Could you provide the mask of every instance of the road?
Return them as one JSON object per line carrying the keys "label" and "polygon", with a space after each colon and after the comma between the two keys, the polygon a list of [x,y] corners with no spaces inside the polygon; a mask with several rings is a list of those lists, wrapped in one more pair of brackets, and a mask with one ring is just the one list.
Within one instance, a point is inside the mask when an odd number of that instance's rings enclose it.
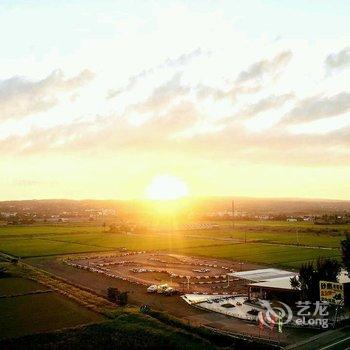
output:
{"label": "road", "polygon": [[303,342],[295,345],[291,345],[285,348],[287,350],[350,350],[350,326],[347,326],[340,329],[328,331],[318,336],[312,338],[308,341]]}

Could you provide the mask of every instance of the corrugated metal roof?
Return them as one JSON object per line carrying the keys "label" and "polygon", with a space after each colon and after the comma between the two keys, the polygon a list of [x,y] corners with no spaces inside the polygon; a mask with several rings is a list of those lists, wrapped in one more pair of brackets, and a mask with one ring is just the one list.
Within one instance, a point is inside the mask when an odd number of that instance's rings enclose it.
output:
{"label": "corrugated metal roof", "polygon": [[289,271],[272,268],[269,268],[265,269],[261,269],[238,272],[230,273],[228,275],[239,278],[251,281],[258,282],[266,281],[272,279],[286,277],[292,277],[297,274],[296,273]]}

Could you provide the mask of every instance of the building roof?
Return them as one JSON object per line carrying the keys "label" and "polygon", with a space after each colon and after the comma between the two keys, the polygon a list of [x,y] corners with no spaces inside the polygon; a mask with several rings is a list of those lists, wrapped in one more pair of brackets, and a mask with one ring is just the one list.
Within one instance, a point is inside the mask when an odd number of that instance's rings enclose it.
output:
{"label": "building roof", "polygon": [[[288,271],[276,269],[270,268],[272,269],[263,269],[232,273],[228,274],[228,275],[252,281],[255,282],[248,284],[249,286],[256,287],[276,289],[293,290],[290,282],[290,278],[294,276],[298,276],[299,274]],[[350,283],[350,278],[346,271],[342,269],[338,277],[339,283]]]}
{"label": "building roof", "polygon": [[293,290],[293,289],[290,282],[291,275],[287,277],[283,277],[270,279],[262,282],[259,282],[248,284],[249,286],[276,289]]}
{"label": "building roof", "polygon": [[272,268],[269,268],[265,269],[261,269],[238,272],[230,273],[227,275],[255,282],[261,282],[273,279],[280,278],[288,278],[292,277],[296,275],[296,273],[289,271]]}
{"label": "building roof", "polygon": [[339,283],[350,283],[350,277],[346,271],[347,270],[342,269],[338,277]]}

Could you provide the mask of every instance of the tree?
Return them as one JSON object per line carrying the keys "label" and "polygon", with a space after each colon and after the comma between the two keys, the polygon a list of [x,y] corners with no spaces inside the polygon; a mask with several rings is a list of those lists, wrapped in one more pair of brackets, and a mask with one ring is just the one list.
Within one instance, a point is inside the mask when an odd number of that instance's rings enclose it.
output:
{"label": "tree", "polygon": [[118,305],[123,306],[125,306],[127,304],[128,298],[128,292],[123,292],[119,294],[119,297],[117,301]]}
{"label": "tree", "polygon": [[112,287],[109,287],[107,290],[107,299],[111,302],[116,303],[116,299],[117,289]]}
{"label": "tree", "polygon": [[328,258],[324,259],[320,258],[317,261],[316,265],[316,269],[318,276],[318,280],[323,280],[327,281],[336,282],[338,281],[338,276],[341,270],[341,265],[338,260]]}
{"label": "tree", "polygon": [[342,262],[344,267],[347,271],[350,276],[350,234],[347,234],[345,240],[341,241],[342,258]]}
{"label": "tree", "polygon": [[131,230],[127,224],[120,222],[122,223],[116,223],[118,224],[113,223],[109,225],[109,229],[108,232],[110,233],[114,233],[125,234],[129,232]]}
{"label": "tree", "polygon": [[0,267],[0,278],[3,278],[8,276],[8,273],[5,267]]}
{"label": "tree", "polygon": [[110,287],[107,290],[107,298],[108,300],[121,306],[123,306],[127,304],[128,298],[128,292],[120,292],[120,290],[118,288]]}
{"label": "tree", "polygon": [[294,289],[299,289],[301,284],[297,276],[293,276],[295,277],[291,277],[290,280],[291,287]]}
{"label": "tree", "polygon": [[301,296],[302,300],[315,301],[319,300],[319,282],[323,280],[326,281],[337,282],[338,276],[340,272],[341,268],[340,264],[337,260],[328,258],[319,258],[314,266],[313,262],[309,262],[302,264],[299,270],[299,278],[294,277],[290,279],[292,288],[301,290]]}
{"label": "tree", "polygon": [[116,230],[116,225],[113,223],[109,225],[109,231],[110,233],[114,233]]}
{"label": "tree", "polygon": [[301,296],[303,300],[315,300],[313,299],[315,287],[315,274],[314,267],[312,262],[308,262],[306,263],[301,265],[299,272],[299,279],[301,292]]}

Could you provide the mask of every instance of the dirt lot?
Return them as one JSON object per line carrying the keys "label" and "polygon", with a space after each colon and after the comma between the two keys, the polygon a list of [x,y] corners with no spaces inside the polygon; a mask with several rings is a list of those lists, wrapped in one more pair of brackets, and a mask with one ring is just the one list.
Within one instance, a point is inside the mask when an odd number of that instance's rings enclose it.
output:
{"label": "dirt lot", "polygon": [[[71,255],[71,261],[83,263],[86,265],[92,264],[95,266],[102,263],[127,261],[131,262],[136,261],[135,265],[124,264],[104,266],[112,269],[125,276],[125,280],[111,277],[68,265],[63,262],[70,256],[62,257],[46,257],[25,259],[26,262],[62,278],[76,285],[91,289],[100,295],[106,296],[108,287],[116,287],[123,291],[129,291],[129,303],[136,305],[148,304],[153,308],[166,311],[175,316],[182,318],[193,315],[203,314],[203,311],[198,310],[179,300],[179,296],[165,296],[147,293],[145,285],[132,283],[127,280],[128,276],[133,279],[145,280],[146,285],[154,283],[159,284],[159,272],[149,273],[135,273],[129,270],[138,266],[144,266],[144,264],[163,270],[167,268],[175,273],[186,271],[186,275],[207,275],[211,273],[213,276],[222,271],[221,267],[225,267],[231,269],[237,270],[242,268],[245,269],[260,268],[256,265],[246,265],[237,264],[221,259],[211,259],[191,258],[183,256],[170,254],[158,254],[156,255],[152,253],[129,255],[114,254],[113,258],[110,257],[111,253],[102,253],[100,254],[89,254],[82,256],[85,259],[80,259],[75,255]],[[213,293],[212,287],[219,287],[221,283],[209,284],[200,284],[196,282],[206,281],[206,279],[197,280],[195,279],[189,281],[196,284],[190,284],[189,293],[198,289],[204,292]],[[234,290],[239,291],[241,290],[246,291],[241,282],[233,281],[228,289],[214,290],[214,292],[220,293],[224,290],[228,293]],[[181,284],[187,293],[187,279],[179,278],[174,278],[173,286],[177,283],[186,281],[185,285]],[[193,270],[202,268],[213,269],[207,273],[194,272]],[[169,274],[161,272],[161,276],[165,278],[165,282],[171,282],[171,278]],[[193,265],[198,263],[215,265],[220,266],[219,268]],[[214,277],[207,280],[216,280]],[[180,264],[182,260],[187,263]],[[222,269],[227,273],[229,270]],[[223,283],[226,287],[227,282]],[[157,261],[152,259],[162,260]]]}
{"label": "dirt lot", "polygon": [[[191,276],[190,281],[199,275],[210,275],[209,279],[201,279],[197,281],[215,281],[217,274],[225,274],[231,270],[246,270],[260,268],[262,266],[235,263],[221,259],[205,259],[193,257],[187,257],[176,255],[146,253],[131,255],[116,255],[111,257],[109,252],[105,254],[90,254],[88,259],[80,259],[72,255],[72,261],[95,267],[99,264],[107,264],[113,262],[118,264],[102,266],[107,267],[118,274],[123,275],[125,280],[118,278],[114,278],[98,273],[68,265],[63,262],[67,257],[49,257],[26,259],[27,263],[47,271],[76,285],[90,289],[102,296],[106,296],[108,287],[115,287],[123,291],[129,291],[129,303],[136,305],[148,304],[151,308],[167,312],[192,324],[203,325],[237,333],[258,334],[258,326],[222,315],[201,310],[190,306],[177,296],[167,296],[147,293],[145,285],[134,283],[138,280],[143,281],[146,285],[154,283],[159,284],[159,279],[175,286],[181,282],[184,278],[177,277],[172,280],[168,272],[134,272],[129,270],[135,268],[160,269],[183,276]],[[214,293],[213,286],[227,285],[227,280],[225,283],[205,284],[190,284],[190,291],[199,290],[203,292]],[[229,287],[216,292],[220,293],[224,290],[228,293],[246,290],[242,282],[232,281]],[[287,342],[297,338],[301,338],[305,335],[288,328],[284,333],[283,340]],[[266,335],[273,338],[278,336],[277,332]],[[197,272],[192,270],[210,269],[206,272]],[[133,283],[128,282],[128,278],[133,279]],[[187,293],[187,282],[184,287]],[[210,267],[205,265],[218,265]],[[223,266],[230,270],[222,269]],[[204,265],[197,265],[199,262]],[[120,262],[128,262],[123,264]]]}
{"label": "dirt lot", "polygon": [[34,258],[32,259],[26,259],[26,262],[51,273],[68,281],[78,286],[91,289],[100,295],[105,297],[107,294],[107,289],[110,287],[115,287],[123,291],[129,291],[129,303],[140,306],[144,304],[148,304],[153,308],[159,310],[164,310],[177,317],[183,318],[189,315],[197,315],[204,312],[191,307],[185,302],[179,300],[179,296],[163,296],[155,294],[151,294],[147,293],[145,286],[141,285],[132,284],[126,281],[109,277],[104,275],[95,273],[85,270],[76,268],[63,263],[60,259],[54,258]]}
{"label": "dirt lot", "polygon": [[136,253],[128,252],[114,255],[108,254],[90,255],[80,259],[79,258],[67,260],[66,263],[81,269],[89,269],[96,273],[101,273],[130,282],[147,286],[154,284],[161,284],[166,283],[181,292],[216,293],[229,294],[234,292],[245,293],[246,289],[242,282],[227,275],[230,272],[235,271],[231,262],[208,259],[201,259],[172,254],[160,253],[152,253],[140,252]]}

